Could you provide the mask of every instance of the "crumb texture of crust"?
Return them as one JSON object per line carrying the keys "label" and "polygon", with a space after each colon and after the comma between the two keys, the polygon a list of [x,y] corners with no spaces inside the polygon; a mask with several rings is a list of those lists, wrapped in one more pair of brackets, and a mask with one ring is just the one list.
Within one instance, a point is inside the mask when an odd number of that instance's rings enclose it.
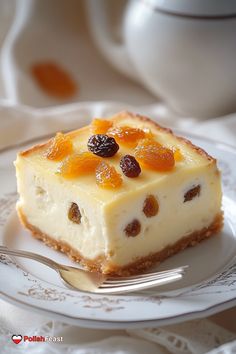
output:
{"label": "crumb texture of crust", "polygon": [[80,253],[65,242],[57,241],[45,233],[41,232],[38,228],[30,224],[20,208],[18,208],[18,214],[23,225],[30,230],[32,234],[35,238],[43,241],[46,245],[64,253],[74,261],[79,263],[90,271],[96,272],[100,272],[105,274],[123,276],[128,276],[134,274],[142,273],[149,268],[163,261],[173,255],[189,247],[195,246],[204,240],[219,233],[223,226],[223,213],[219,213],[208,227],[202,229],[182,238],[174,244],[166,247],[160,251],[138,259],[125,266],[121,267],[111,263],[106,257],[105,255],[97,257],[96,259],[91,260],[83,257]]}

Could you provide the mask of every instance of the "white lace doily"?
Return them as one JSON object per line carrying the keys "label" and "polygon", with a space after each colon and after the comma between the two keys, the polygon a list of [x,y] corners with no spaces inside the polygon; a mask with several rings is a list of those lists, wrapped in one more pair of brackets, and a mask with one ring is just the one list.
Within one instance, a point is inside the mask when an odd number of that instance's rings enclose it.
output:
{"label": "white lace doily", "polygon": [[[160,328],[152,328],[122,331],[111,331],[109,337],[107,337],[107,331],[100,330],[82,329],[77,327],[56,322],[49,322],[44,324],[35,331],[27,331],[28,336],[38,335],[45,336],[63,336],[66,340],[62,343],[49,343],[25,342],[18,346],[11,342],[12,331],[0,325],[0,342],[1,354],[39,354],[43,353],[52,354],[108,354],[112,353],[121,354],[141,354],[145,353],[152,354],[203,354],[207,353],[212,354],[232,354],[236,353],[236,335],[228,331],[208,320],[196,320],[180,324],[168,326]],[[69,344],[70,340],[70,333],[75,337],[77,332],[77,343]]]}
{"label": "white lace doily", "polygon": [[176,325],[172,325],[161,328],[153,328],[137,330],[129,330],[128,333],[135,336],[148,340],[163,346],[171,353],[178,354],[203,354],[209,352],[211,349],[216,348],[227,342],[231,341],[236,338],[234,334],[208,320],[195,320],[193,321],[186,322]]}

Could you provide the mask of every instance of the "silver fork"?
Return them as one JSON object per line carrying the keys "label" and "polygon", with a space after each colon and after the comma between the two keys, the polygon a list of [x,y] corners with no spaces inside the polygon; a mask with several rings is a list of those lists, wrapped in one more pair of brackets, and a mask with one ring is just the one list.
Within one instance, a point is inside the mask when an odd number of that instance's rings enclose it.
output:
{"label": "silver fork", "polygon": [[64,283],[71,288],[86,292],[91,292],[101,294],[119,294],[142,290],[180,280],[188,267],[187,265],[163,271],[147,273],[125,277],[113,277],[99,273],[86,271],[86,270],[70,266],[60,264],[44,256],[27,251],[10,249],[4,246],[0,246],[0,253],[2,254],[32,259],[50,267],[57,272]]}

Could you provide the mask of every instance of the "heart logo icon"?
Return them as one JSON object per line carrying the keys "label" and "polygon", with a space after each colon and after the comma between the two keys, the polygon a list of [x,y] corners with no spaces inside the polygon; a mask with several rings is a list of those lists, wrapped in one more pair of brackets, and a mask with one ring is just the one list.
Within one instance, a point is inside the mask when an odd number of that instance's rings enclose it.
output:
{"label": "heart logo icon", "polygon": [[16,344],[19,344],[22,340],[22,336],[20,335],[12,335],[12,337],[11,337],[13,342]]}

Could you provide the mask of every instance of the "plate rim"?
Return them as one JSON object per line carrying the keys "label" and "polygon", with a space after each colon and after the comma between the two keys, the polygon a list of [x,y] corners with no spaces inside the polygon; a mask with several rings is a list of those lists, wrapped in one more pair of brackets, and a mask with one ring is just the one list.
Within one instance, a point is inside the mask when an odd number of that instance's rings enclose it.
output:
{"label": "plate rim", "polygon": [[[177,323],[195,318],[202,318],[230,308],[236,305],[236,298],[224,301],[201,310],[196,310],[192,312],[189,312],[163,318],[148,320],[149,319],[135,321],[109,320],[81,318],[77,316],[76,317],[50,310],[22,301],[16,297],[12,297],[0,290],[0,296],[3,300],[28,310],[33,308],[35,312],[47,315],[50,314],[59,319],[68,323],[79,324],[87,328],[109,328],[112,324],[112,327],[119,329],[126,327],[139,328],[147,326],[162,325],[167,325],[173,323]],[[236,148],[232,145],[212,139],[196,134],[187,132],[182,129],[174,128],[174,133],[180,134],[186,136],[187,138],[199,139],[214,146],[219,149],[230,149],[236,156]],[[8,146],[6,148],[0,149],[0,155],[16,149],[44,139],[50,138],[54,133],[46,134],[29,139],[19,143]]]}
{"label": "plate rim", "polygon": [[[236,307],[236,298],[222,302],[211,306],[206,309],[200,310],[195,311],[168,317],[161,319],[146,320],[130,321],[118,321],[120,320],[112,321],[114,320],[89,319],[81,318],[59,313],[55,311],[44,309],[38,306],[33,305],[18,299],[16,299],[1,291],[0,294],[0,298],[14,305],[22,308],[28,310],[33,308],[36,313],[41,314],[45,314],[48,318],[48,313],[53,314],[53,316],[58,318],[58,319],[70,324],[80,324],[84,326],[84,328],[101,328],[108,329],[111,325],[115,327],[113,329],[135,328],[144,328],[146,325],[151,327],[155,325],[163,326],[172,324],[174,322],[171,320],[175,319],[175,323],[179,323],[193,319],[207,317],[231,308],[235,305]],[[87,324],[95,325],[99,325],[94,327]],[[220,306],[220,311],[218,310]]]}

